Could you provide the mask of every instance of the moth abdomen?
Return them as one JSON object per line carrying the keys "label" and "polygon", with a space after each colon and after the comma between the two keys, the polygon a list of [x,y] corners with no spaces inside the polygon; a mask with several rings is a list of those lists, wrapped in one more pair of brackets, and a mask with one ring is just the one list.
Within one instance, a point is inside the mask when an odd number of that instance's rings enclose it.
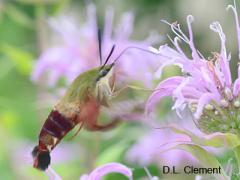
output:
{"label": "moth abdomen", "polygon": [[39,135],[39,143],[34,149],[32,153],[32,154],[34,158],[34,167],[40,170],[46,170],[50,163],[50,153],[54,148],[68,132],[74,128],[78,123],[76,120],[77,115],[74,115],[70,117],[65,116],[62,112],[61,114],[57,109],[53,109],[55,110],[52,110],[44,124]]}
{"label": "moth abdomen", "polygon": [[73,122],[75,122],[72,118],[68,118],[66,117],[57,110],[53,110],[49,115],[42,128],[42,130],[40,133],[39,138],[41,138],[41,136],[45,136],[43,135],[47,133],[49,134],[60,140],[62,139],[64,135],[72,129],[73,129],[76,124]]}

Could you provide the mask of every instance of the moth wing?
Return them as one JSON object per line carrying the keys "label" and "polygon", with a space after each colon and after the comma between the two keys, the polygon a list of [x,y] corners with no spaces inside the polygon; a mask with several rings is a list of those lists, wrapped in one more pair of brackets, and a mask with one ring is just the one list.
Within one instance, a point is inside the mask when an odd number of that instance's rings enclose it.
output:
{"label": "moth wing", "polygon": [[99,125],[97,121],[99,116],[100,109],[100,105],[98,101],[95,99],[93,98],[87,102],[82,109],[80,113],[80,117],[81,121],[83,121],[84,126],[87,130],[92,131],[103,131],[108,130],[114,127],[118,124],[118,121],[113,121],[104,125]]}

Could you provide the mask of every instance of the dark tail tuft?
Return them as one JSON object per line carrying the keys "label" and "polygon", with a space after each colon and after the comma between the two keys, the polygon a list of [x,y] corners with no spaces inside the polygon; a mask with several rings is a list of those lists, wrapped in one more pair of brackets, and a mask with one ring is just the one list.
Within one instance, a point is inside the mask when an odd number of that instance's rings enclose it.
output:
{"label": "dark tail tuft", "polygon": [[40,151],[37,145],[33,150],[32,153],[33,159],[34,157],[34,162],[33,166],[38,169],[44,171],[47,169],[50,164],[51,160],[50,156],[50,152],[48,151]]}
{"label": "dark tail tuft", "polygon": [[35,157],[37,156],[38,150],[38,146],[35,146],[32,152],[32,156]]}

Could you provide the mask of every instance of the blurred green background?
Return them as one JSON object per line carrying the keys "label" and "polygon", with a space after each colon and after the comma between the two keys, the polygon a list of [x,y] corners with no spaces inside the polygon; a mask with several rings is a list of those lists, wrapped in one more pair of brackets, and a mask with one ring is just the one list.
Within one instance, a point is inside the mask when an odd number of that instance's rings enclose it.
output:
{"label": "blurred green background", "polygon": [[[85,1],[76,0],[0,0],[0,143],[0,179],[8,180],[13,179],[48,179],[45,175],[25,165],[24,159],[31,150],[27,151],[21,151],[21,147],[30,146],[37,143],[37,136],[51,106],[39,107],[37,101],[38,92],[43,90],[35,84],[31,82],[30,77],[34,62],[42,51],[48,47],[49,28],[46,22],[48,18],[57,16],[72,11],[81,15],[85,10]],[[235,36],[235,28],[231,12],[227,13],[225,9],[228,1],[220,0],[174,0],[170,1],[164,0],[137,0],[133,1],[123,0],[98,0],[92,1],[96,6],[99,22],[102,22],[106,7],[111,6],[115,9],[115,17],[118,18],[120,14],[126,11],[133,11],[135,14],[135,26],[133,34],[133,39],[144,39],[151,30],[156,30],[161,35],[171,34],[168,26],[159,21],[164,18],[170,22],[178,21],[186,31],[186,26],[185,19],[188,14],[192,14],[195,18],[193,25],[196,45],[206,57],[211,56],[210,52],[217,51],[220,47],[219,39],[214,33],[209,30],[209,25],[212,21],[219,20],[227,37],[227,44],[228,50],[232,52],[232,57],[237,57],[237,44]],[[126,128],[134,138],[140,133],[141,125],[136,124],[122,125],[119,129],[107,133],[114,139],[109,139],[100,145],[95,143],[85,143],[97,141],[98,133],[93,135],[87,132],[80,133],[74,140],[70,141],[66,140],[67,143],[78,145],[83,144],[91,149],[95,146],[100,146],[99,152],[81,153],[77,154],[75,159],[68,162],[61,163],[52,167],[65,179],[78,179],[82,173],[87,173],[92,167],[92,165],[82,162],[79,157],[85,155],[90,157],[93,153],[100,153],[97,157],[96,164],[100,164],[104,162],[113,161],[124,162],[124,152],[134,140],[126,141],[129,134],[126,134]],[[145,172],[140,168],[136,167],[134,173],[135,179],[145,176]],[[125,179],[120,175],[110,175],[105,179]],[[151,165],[150,170],[154,175],[158,175],[157,167]],[[165,75],[172,73],[173,69],[165,70]],[[170,109],[168,101],[166,105],[162,105],[163,108]],[[237,61],[230,64],[234,67]],[[18,159],[22,154],[22,158]]]}

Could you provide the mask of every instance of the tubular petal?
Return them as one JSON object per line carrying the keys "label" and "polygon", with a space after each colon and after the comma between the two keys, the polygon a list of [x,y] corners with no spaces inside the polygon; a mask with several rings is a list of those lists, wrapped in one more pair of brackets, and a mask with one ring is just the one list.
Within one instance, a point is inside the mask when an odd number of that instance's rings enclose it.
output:
{"label": "tubular petal", "polygon": [[233,87],[233,94],[235,97],[239,95],[238,94],[240,89],[240,78],[239,78],[235,80]]}
{"label": "tubular petal", "polygon": [[210,101],[215,99],[215,97],[216,99],[215,94],[211,93],[207,93],[203,94],[200,98],[198,102],[197,110],[195,114],[194,115],[195,118],[198,119],[199,119],[202,113],[202,111],[205,105],[210,102]]}
{"label": "tubular petal", "polygon": [[240,29],[238,15],[236,7],[236,3],[235,0],[234,1],[234,6],[230,5],[228,5],[227,10],[231,9],[233,11],[235,19],[237,34],[238,44],[239,58],[240,60]]}
{"label": "tubular petal", "polygon": [[119,163],[112,162],[114,163],[108,163],[99,167],[94,170],[88,175],[84,175],[79,179],[82,180],[101,180],[103,176],[104,176],[110,173],[120,173],[124,175],[130,179],[131,180],[132,180],[132,170],[126,166]]}
{"label": "tubular petal", "polygon": [[155,106],[163,97],[171,95],[172,93],[176,88],[184,79],[184,78],[180,76],[176,76],[167,79],[161,82],[156,88],[154,92],[148,99],[146,105],[146,112],[148,113],[152,111]]}
{"label": "tubular petal", "polygon": [[188,15],[187,18],[187,22],[189,34],[189,46],[192,51],[192,58],[195,59],[199,60],[200,58],[194,45],[193,38],[193,34],[191,24],[194,20],[194,17],[192,15]]}

